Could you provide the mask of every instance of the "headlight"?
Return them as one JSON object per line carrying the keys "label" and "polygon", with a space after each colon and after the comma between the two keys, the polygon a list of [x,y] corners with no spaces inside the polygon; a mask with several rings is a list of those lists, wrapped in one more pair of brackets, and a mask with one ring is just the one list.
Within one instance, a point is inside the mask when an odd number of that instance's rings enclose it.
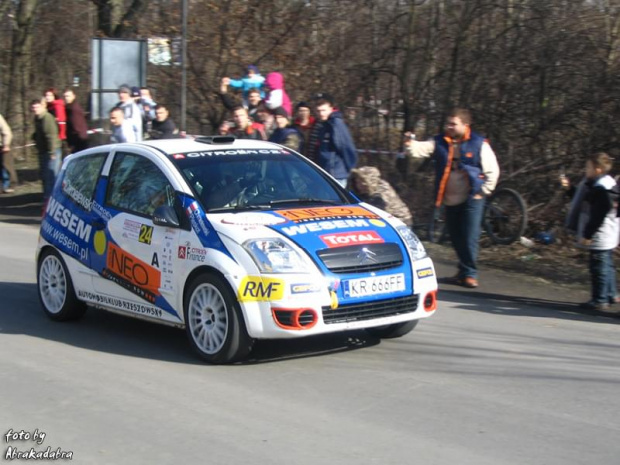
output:
{"label": "headlight", "polygon": [[403,225],[396,228],[398,232],[406,244],[408,248],[411,255],[412,260],[419,260],[425,258],[427,254],[423,245],[416,235],[406,226]]}
{"label": "headlight", "polygon": [[292,247],[282,240],[273,238],[275,239],[257,239],[246,241],[243,245],[262,273],[308,273],[308,268],[306,262]]}

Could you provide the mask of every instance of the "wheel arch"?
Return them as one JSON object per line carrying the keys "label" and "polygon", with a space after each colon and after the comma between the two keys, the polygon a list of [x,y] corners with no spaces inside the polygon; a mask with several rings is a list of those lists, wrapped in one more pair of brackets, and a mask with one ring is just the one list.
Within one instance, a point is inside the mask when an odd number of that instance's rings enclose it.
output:
{"label": "wheel arch", "polygon": [[[200,265],[192,270],[187,277],[183,285],[181,308],[182,314],[184,314],[184,308],[188,292],[190,285],[195,278],[202,274],[214,274],[220,278],[229,285],[230,291],[236,300],[237,292],[233,284],[221,270],[215,267],[208,265]],[[249,329],[250,323],[248,320],[248,316],[244,310],[240,302],[236,301],[238,303],[245,327]]]}

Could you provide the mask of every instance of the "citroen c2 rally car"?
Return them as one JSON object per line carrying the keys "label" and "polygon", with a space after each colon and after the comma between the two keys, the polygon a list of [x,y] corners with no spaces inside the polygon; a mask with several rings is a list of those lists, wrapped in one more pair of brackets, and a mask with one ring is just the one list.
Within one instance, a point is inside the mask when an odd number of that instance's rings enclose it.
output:
{"label": "citroen c2 rally car", "polygon": [[378,337],[400,337],[411,331],[419,320],[435,312],[437,284],[433,264],[415,234],[396,218],[360,200],[342,188],[331,176],[299,154],[273,143],[214,136],[187,140],[178,139],[100,146],[67,157],[44,212],[37,254],[38,293],[45,313],[54,320],[76,319],[84,313],[87,305],[185,328],[192,346],[202,358],[213,363],[227,363],[247,357],[255,339],[293,338],[363,328]]}

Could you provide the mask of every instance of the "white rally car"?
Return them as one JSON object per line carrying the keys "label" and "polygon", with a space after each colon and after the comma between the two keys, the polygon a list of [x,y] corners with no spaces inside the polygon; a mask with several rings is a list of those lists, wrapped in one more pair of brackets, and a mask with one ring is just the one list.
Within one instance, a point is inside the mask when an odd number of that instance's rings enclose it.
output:
{"label": "white rally car", "polygon": [[248,356],[254,340],[300,337],[363,328],[378,337],[399,337],[411,331],[419,319],[430,316],[436,309],[437,282],[432,262],[417,237],[398,219],[357,199],[321,169],[297,153],[276,144],[215,136],[188,140],[174,139],[142,143],[99,146],[66,158],[43,217],[37,254],[38,293],[45,312],[55,321],[79,318],[88,305],[185,328],[193,347],[204,360],[223,364]]}

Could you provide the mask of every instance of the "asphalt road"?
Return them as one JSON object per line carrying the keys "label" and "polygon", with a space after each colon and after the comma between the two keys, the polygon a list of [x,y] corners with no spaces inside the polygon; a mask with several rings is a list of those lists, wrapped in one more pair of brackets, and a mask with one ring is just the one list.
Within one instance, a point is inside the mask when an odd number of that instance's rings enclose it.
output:
{"label": "asphalt road", "polygon": [[[19,222],[0,223],[0,427],[3,459],[10,448],[73,452],[73,464],[296,464],[559,465],[591,463],[617,465],[620,457],[620,342],[618,318],[576,313],[573,301],[582,291],[556,288],[543,282],[521,282],[514,276],[486,272],[482,287],[474,292],[447,286],[440,291],[439,311],[404,338],[387,341],[372,339],[362,332],[296,341],[262,342],[249,362],[232,366],[209,366],[195,359],[182,331],[91,309],[79,323],[54,323],[45,317],[37,300],[34,263],[37,227]],[[39,441],[6,439],[9,432],[46,433]],[[439,263],[440,276],[450,270]]]}

